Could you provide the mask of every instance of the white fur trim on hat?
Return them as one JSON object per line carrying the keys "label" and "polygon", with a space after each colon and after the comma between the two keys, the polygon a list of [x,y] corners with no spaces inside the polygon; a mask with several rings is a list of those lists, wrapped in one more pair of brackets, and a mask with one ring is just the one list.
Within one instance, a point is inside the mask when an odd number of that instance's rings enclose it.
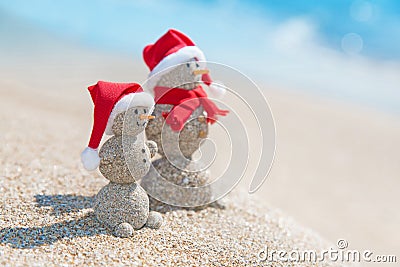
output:
{"label": "white fur trim on hat", "polygon": [[205,54],[196,46],[185,46],[174,53],[167,56],[160,61],[153,69],[148,76],[148,79],[145,85],[147,89],[153,90],[159,79],[160,79],[161,75],[155,75],[173,66],[186,62],[195,57],[200,61],[206,62]]}
{"label": "white fur trim on hat", "polygon": [[151,113],[155,103],[153,97],[148,93],[144,92],[140,92],[138,93],[132,93],[128,94],[123,97],[115,104],[111,113],[108,119],[107,125],[105,131],[106,135],[112,135],[112,126],[115,118],[119,113],[124,112],[129,108],[131,107],[140,106],[149,107],[149,112]]}
{"label": "white fur trim on hat", "polygon": [[226,91],[225,87],[223,83],[219,81],[215,81],[217,82],[212,82],[209,87],[210,89],[210,95],[214,98],[220,99],[221,98],[225,95]]}
{"label": "white fur trim on hat", "polygon": [[99,157],[97,149],[89,148],[91,147],[86,147],[82,153],[81,154],[81,160],[83,165],[86,170],[91,171],[95,170],[99,165],[100,163],[100,157]]}

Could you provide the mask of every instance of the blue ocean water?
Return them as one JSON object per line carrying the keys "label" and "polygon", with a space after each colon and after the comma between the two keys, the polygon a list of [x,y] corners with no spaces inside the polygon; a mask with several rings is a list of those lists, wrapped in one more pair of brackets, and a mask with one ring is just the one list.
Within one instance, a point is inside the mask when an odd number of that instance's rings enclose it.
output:
{"label": "blue ocean water", "polygon": [[0,1],[0,15],[5,14],[19,18],[25,23],[31,24],[66,40],[86,46],[139,57],[144,46],[154,41],[169,28],[176,28],[188,34],[206,53],[208,59],[230,65],[257,79],[281,86],[306,90],[329,97],[339,98],[364,104],[384,110],[400,114],[400,54],[400,2],[393,0],[358,0],[352,1],[336,0],[320,1],[316,0],[284,1],[275,0],[261,1],[171,1],[85,0],[54,1],[46,0],[30,1],[17,0],[13,1]]}

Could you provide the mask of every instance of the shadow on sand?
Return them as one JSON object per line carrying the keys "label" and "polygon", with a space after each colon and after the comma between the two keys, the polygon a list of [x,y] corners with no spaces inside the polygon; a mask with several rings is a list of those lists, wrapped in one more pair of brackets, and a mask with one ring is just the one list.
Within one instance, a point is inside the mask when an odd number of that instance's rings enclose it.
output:
{"label": "shadow on sand", "polygon": [[59,195],[34,195],[38,207],[53,207],[52,216],[60,216],[66,213],[75,212],[79,211],[79,210],[91,208],[94,200],[94,196],[85,196],[67,195],[63,195],[57,194]]}
{"label": "shadow on sand", "polygon": [[[52,244],[62,239],[72,239],[78,237],[99,235],[100,234],[110,234],[96,219],[92,211],[80,218],[72,220],[66,220],[49,225],[40,227],[9,227],[0,229],[0,243],[9,245],[14,248],[18,248],[27,249],[39,246]],[[67,213],[76,212],[83,209],[92,208],[93,197],[85,196],[63,195],[35,195],[36,202],[38,207],[52,207],[52,211],[51,215],[58,217]]]}
{"label": "shadow on sand", "polygon": [[[44,245],[50,245],[62,239],[72,239],[78,237],[91,236],[103,234],[108,235],[113,235],[110,231],[105,228],[102,224],[98,222],[93,212],[90,212],[85,215],[76,219],[70,220],[66,220],[49,225],[40,227],[8,227],[0,229],[0,243],[9,245],[14,248],[29,249]],[[70,213],[77,212],[81,210],[91,208],[95,196],[56,195],[34,195],[38,207],[51,207],[51,215],[55,217],[65,217]],[[206,207],[188,208],[176,207],[163,204],[150,197],[150,209],[164,213],[175,210],[181,209],[198,211]],[[207,206],[209,207],[223,209],[223,206],[215,202]]]}

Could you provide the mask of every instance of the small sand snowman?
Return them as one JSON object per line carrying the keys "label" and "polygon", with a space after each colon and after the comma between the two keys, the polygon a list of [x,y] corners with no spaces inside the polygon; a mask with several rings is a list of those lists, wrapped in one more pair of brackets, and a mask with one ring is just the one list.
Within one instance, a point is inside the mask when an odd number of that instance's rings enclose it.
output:
{"label": "small sand snowman", "polygon": [[[115,236],[128,237],[132,235],[135,229],[139,229],[145,226],[156,229],[162,225],[162,216],[156,212],[149,212],[149,199],[146,192],[136,181],[140,180],[149,171],[151,158],[157,153],[157,144],[151,141],[145,141],[144,130],[148,122],[154,116],[150,116],[154,103],[152,96],[144,92],[140,85],[133,83],[114,83],[99,81],[97,84],[88,88],[95,106],[94,111],[94,122],[91,136],[88,147],[83,151],[81,156],[84,167],[88,170],[94,170],[98,167],[103,176],[111,182],[102,188],[95,197],[94,212],[98,220],[114,231]],[[113,136],[104,143],[98,154],[97,151],[104,132]]]}
{"label": "small sand snowman", "polygon": [[[156,141],[158,147],[158,151],[161,157],[153,162],[154,167],[142,180],[142,185],[148,192],[152,192],[159,197],[171,199],[177,205],[190,206],[194,203],[207,203],[211,196],[211,191],[201,190],[196,194],[175,194],[160,186],[156,171],[168,181],[176,185],[187,187],[200,187],[206,185],[209,179],[209,172],[201,170],[201,162],[192,160],[193,154],[198,150],[201,143],[208,135],[209,123],[213,123],[221,116],[225,116],[229,111],[219,109],[214,102],[210,100],[202,87],[202,83],[208,85],[214,97],[221,97],[224,93],[224,88],[212,83],[206,67],[204,54],[187,36],[176,30],[171,29],[159,39],[156,43],[146,46],[143,52],[144,59],[151,72],[146,86],[153,91],[156,104],[154,112],[156,119],[150,122],[146,130],[147,139]],[[151,198],[151,204],[160,207],[160,203]]]}

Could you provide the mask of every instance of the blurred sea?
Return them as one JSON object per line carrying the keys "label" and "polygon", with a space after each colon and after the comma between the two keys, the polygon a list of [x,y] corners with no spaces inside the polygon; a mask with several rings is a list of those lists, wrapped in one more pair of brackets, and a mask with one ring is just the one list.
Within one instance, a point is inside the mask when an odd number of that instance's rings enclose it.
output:
{"label": "blurred sea", "polygon": [[51,1],[47,0],[31,1],[0,1],[0,56],[5,64],[22,64],[30,52],[40,56],[50,50],[62,50],[65,45],[119,55],[141,61],[141,52],[144,46],[154,41],[169,28],[176,28],[188,34],[206,54],[208,60],[226,64],[240,70],[260,84],[299,91],[310,92],[324,97],[337,99],[370,107],[395,114],[400,114],[400,26],[400,21],[396,15],[399,9],[392,1],[375,2],[371,1],[332,1],[297,3],[291,7],[283,6],[277,1],[252,1],[248,4],[232,1],[213,1],[193,2],[172,1],[167,4],[157,1],[91,0]]}

